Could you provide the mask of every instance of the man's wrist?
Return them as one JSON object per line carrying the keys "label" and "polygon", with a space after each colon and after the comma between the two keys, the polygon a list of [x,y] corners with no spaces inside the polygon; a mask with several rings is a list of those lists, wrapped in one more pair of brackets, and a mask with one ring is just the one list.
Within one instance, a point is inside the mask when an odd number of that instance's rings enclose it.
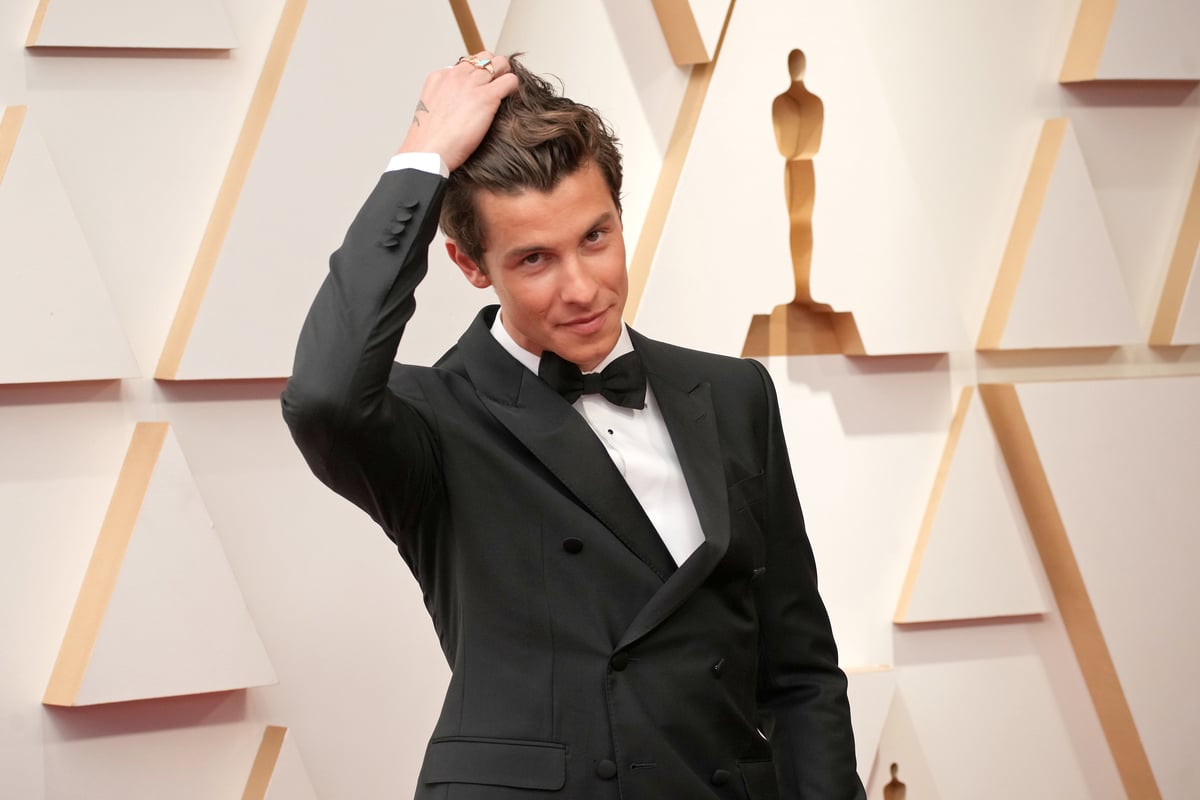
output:
{"label": "man's wrist", "polygon": [[449,175],[449,169],[440,155],[433,152],[401,152],[394,155],[389,162],[385,171],[393,171],[403,169],[415,169],[433,174],[437,174],[446,179]]}

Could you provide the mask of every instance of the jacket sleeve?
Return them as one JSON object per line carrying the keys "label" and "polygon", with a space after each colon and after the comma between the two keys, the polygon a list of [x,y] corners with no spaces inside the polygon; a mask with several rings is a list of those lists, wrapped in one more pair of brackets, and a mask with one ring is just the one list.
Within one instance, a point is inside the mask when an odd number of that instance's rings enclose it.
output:
{"label": "jacket sleeve", "polygon": [[307,463],[321,481],[369,513],[399,545],[399,536],[439,494],[440,478],[436,434],[422,410],[423,400],[415,383],[410,396],[400,397],[389,390],[389,379],[400,338],[415,309],[414,291],[428,270],[427,249],[435,233],[445,181],[439,176],[415,170],[386,172],[352,223],[341,247],[330,257],[330,268],[302,327],[291,376],[281,397],[283,416]]}
{"label": "jacket sleeve", "polygon": [[865,800],[865,792],[856,771],[856,761],[845,674],[841,671],[828,615],[818,592],[816,567],[795,487],[773,382],[763,366],[753,361],[762,380],[766,403],[766,571],[756,585],[760,622],[758,705],[763,731],[769,739],[783,800]]}

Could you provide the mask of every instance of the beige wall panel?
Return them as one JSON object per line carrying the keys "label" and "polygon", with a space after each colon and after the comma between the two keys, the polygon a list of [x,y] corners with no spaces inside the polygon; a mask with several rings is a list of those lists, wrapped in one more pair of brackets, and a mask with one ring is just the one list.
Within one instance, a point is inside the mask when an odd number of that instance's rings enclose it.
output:
{"label": "beige wall panel", "polygon": [[0,272],[0,338],[10,344],[0,350],[0,383],[63,381],[135,377],[139,372],[105,286],[40,131],[36,112],[12,105],[0,112],[0,255],[5,267]]}
{"label": "beige wall panel", "polygon": [[893,617],[930,485],[934,478],[952,413],[946,359],[924,357],[859,360],[835,356],[773,357],[765,359],[779,395],[793,471],[818,566],[823,597],[831,615],[843,665],[892,664]]}
{"label": "beige wall panel", "polygon": [[1200,54],[1195,45],[1195,31],[1200,29],[1200,6],[1190,0],[1081,0],[1079,17],[1062,74],[1062,81],[1101,80],[1200,80]]}
{"label": "beige wall panel", "polygon": [[1198,168],[1189,193],[1187,202],[1175,231],[1174,242],[1150,332],[1149,342],[1153,345],[1184,344],[1200,343],[1200,289],[1196,288],[1200,273],[1200,168]]}
{"label": "beige wall panel", "polygon": [[312,787],[295,742],[295,736],[286,728],[279,726],[268,726],[263,735],[242,800],[316,800],[317,796]]}
{"label": "beige wall panel", "polygon": [[[123,501],[119,494],[143,493],[130,534],[105,526],[96,552],[107,546],[104,537],[129,536],[123,552],[106,565],[94,559],[79,597],[102,603],[98,632],[91,634],[93,643],[82,666],[60,659],[46,701],[55,705],[85,705],[228,690],[274,683],[276,677],[175,436],[166,430],[147,485],[139,486],[127,467],[114,493],[113,508]],[[90,594],[90,583],[113,580],[110,596],[96,600]],[[77,607],[68,638],[89,635],[77,627],[87,612]],[[129,450],[131,458],[149,427],[141,425]],[[76,678],[60,672],[81,666],[85,671]],[[62,694],[68,682],[78,687],[71,698]]]}
{"label": "beige wall panel", "polygon": [[962,346],[965,337],[946,280],[942,258],[912,181],[857,11],[852,4],[781,2],[736,4],[638,315],[638,323],[651,334],[668,335],[686,345],[731,354],[741,353],[751,317],[792,299],[795,289],[784,188],[785,163],[773,130],[772,103],[791,83],[787,56],[796,47],[807,56],[806,87],[824,102],[824,120],[820,148],[814,157],[815,181],[811,283],[813,300],[853,313],[867,353],[935,352]]}
{"label": "beige wall panel", "polygon": [[858,773],[865,786],[869,781],[883,729],[892,705],[896,682],[894,670],[890,667],[874,667],[876,668],[847,669],[848,691],[855,741],[855,748]]}
{"label": "beige wall panel", "polygon": [[46,789],[56,781],[44,762],[43,741],[57,736],[40,702],[108,503],[129,441],[129,426],[124,422],[119,383],[89,384],[8,386],[0,390],[0,505],[0,609],[0,685],[0,797],[39,800],[48,797],[89,796],[85,793],[46,795]]}
{"label": "beige wall panel", "polygon": [[202,238],[284,3],[280,0],[240,0],[227,8],[240,42],[234,50],[211,54],[154,54],[76,50],[67,55],[25,54],[20,73],[35,106],[40,128],[143,374],[153,374]]}
{"label": "beige wall panel", "polygon": [[245,181],[176,377],[181,378],[239,378],[289,375],[296,336],[308,306],[326,272],[327,255],[338,245],[352,217],[399,144],[409,124],[421,85],[428,70],[454,62],[464,48],[448,2],[423,5],[418,16],[398,5],[344,5],[325,0],[309,0]]}
{"label": "beige wall panel", "polygon": [[1192,745],[1200,736],[1200,698],[1193,689],[1193,665],[1200,656],[1195,637],[1175,635],[1178,630],[1194,630],[1200,595],[1194,576],[1200,548],[1194,533],[1200,529],[1200,511],[1195,502],[1195,487],[1200,486],[1200,429],[1196,424],[1196,409],[1200,407],[1200,378],[1030,384],[1018,386],[1019,398],[1116,673],[1163,797],[1186,797],[1200,782]]}
{"label": "beige wall panel", "polygon": [[978,395],[969,389],[963,391],[931,496],[895,619],[898,624],[1041,614],[1047,609],[1036,579],[1036,555],[1022,511],[998,445]]}
{"label": "beige wall panel", "polygon": [[1066,119],[1046,122],[1030,170],[1026,190],[1017,209],[1009,241],[979,338],[979,349],[1017,349],[1114,346],[1139,342],[1143,337],[1129,301],[1129,297],[1077,139]]}
{"label": "beige wall panel", "polygon": [[721,31],[732,0],[653,0],[660,26],[676,63],[682,65],[711,62],[716,55]]}
{"label": "beige wall panel", "polygon": [[[364,513],[327,490],[309,471],[281,420],[278,401],[279,382],[240,383],[232,394],[229,384],[167,385],[172,421],[257,627],[269,649],[280,683],[247,692],[246,717],[265,725],[284,720],[297,735],[309,777],[319,797],[411,797],[425,747],[440,708],[449,673],[416,583],[389,540]],[[261,724],[239,770],[243,787],[262,728]]]}
{"label": "beige wall panel", "polygon": [[1165,284],[1164,275],[1170,274],[1181,235],[1181,219],[1187,219],[1191,207],[1193,242],[1200,241],[1200,193],[1189,203],[1200,163],[1200,91],[1187,84],[1135,83],[1068,88],[1065,112],[1077,137],[1134,312],[1142,331],[1152,331]]}
{"label": "beige wall panel", "polygon": [[918,189],[918,196],[931,221],[966,328],[972,337],[979,327],[988,300],[1042,120],[1062,113],[1063,94],[1056,80],[1074,20],[1077,0],[1011,0],[1005,3],[947,3],[942,0],[908,0],[904,3],[864,2],[862,18],[889,102],[889,112]]}
{"label": "beige wall panel", "polygon": [[46,773],[46,800],[90,798],[209,800],[241,797],[254,753],[263,727],[240,719],[245,712],[245,698],[238,694],[220,694],[77,709],[55,709],[45,712],[43,767]]}
{"label": "beige wall panel", "polygon": [[[882,798],[886,800],[897,800],[895,793],[903,789],[904,793],[899,795],[898,800],[906,800],[910,797],[926,800],[950,800],[950,796],[939,791],[903,693],[894,690],[893,698],[881,736],[869,782],[865,783],[870,798]],[[891,768],[893,764],[896,768],[894,775]]]}
{"label": "beige wall panel", "polygon": [[499,54],[508,54],[498,48],[500,38],[512,0],[471,0],[462,4],[469,8],[475,27],[479,34],[484,48]]}
{"label": "beige wall panel", "polygon": [[1200,344],[1200,252],[1198,252],[1192,268],[1192,276],[1185,293],[1178,321],[1173,339],[1174,343],[1194,345]]}
{"label": "beige wall panel", "polygon": [[[1041,661],[1030,655],[903,667],[898,674],[898,696],[903,698],[915,736],[929,766],[929,775],[900,773],[912,797],[928,797],[923,781],[933,777],[937,797],[1001,800],[1018,797],[1029,800],[1087,800],[1091,797],[1084,774],[1088,766],[1080,762]],[[879,765],[902,761],[881,747]]]}
{"label": "beige wall panel", "polygon": [[34,22],[26,42],[27,46],[40,47],[167,48],[198,49],[229,49],[238,45],[222,0],[172,0],[168,3],[157,0],[40,0]]}

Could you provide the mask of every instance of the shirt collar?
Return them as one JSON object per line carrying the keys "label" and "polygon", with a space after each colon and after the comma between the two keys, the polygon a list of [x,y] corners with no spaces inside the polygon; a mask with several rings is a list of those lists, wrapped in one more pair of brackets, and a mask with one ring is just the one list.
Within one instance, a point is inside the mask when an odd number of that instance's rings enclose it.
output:
{"label": "shirt collar", "polygon": [[[492,335],[499,344],[511,355],[534,374],[538,373],[541,359],[539,355],[533,354],[516,343],[507,330],[501,322],[502,311],[497,313],[490,329]],[[599,364],[594,371],[600,372],[613,361],[621,356],[633,351],[633,345],[626,326],[622,323],[621,332],[617,342],[612,350]]]}

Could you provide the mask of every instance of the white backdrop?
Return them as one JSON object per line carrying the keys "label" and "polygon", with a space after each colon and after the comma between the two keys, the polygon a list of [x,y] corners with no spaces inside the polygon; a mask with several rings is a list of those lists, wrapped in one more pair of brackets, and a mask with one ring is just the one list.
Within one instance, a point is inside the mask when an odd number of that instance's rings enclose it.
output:
{"label": "white backdrop", "polygon": [[[776,355],[765,359],[779,387],[794,467],[845,667],[888,669],[889,682],[855,677],[856,718],[880,751],[861,767],[877,800],[894,761],[915,798],[1124,798],[1135,753],[1110,747],[1043,564],[1034,558],[1035,585],[1047,612],[896,626],[893,621],[962,386],[1029,381],[1030,426],[1134,718],[1116,737],[1144,749],[1151,780],[1167,798],[1200,793],[1193,759],[1195,690],[1184,664],[1195,663],[1200,588],[1178,577],[1160,593],[1165,566],[1192,563],[1200,514],[1191,495],[1200,433],[1194,397],[1200,346],[1144,346],[1200,159],[1200,74],[1177,32],[1196,0],[1146,0],[1135,30],[1122,0],[1110,34],[1122,49],[1104,63],[1122,82],[1059,85],[1080,0],[987,3],[737,0],[695,128],[674,129],[691,71],[672,62],[650,0],[474,0],[486,44],[560,77],[568,95],[600,108],[625,142],[628,251],[654,214],[663,231],[634,325],[656,337],[738,355],[752,316],[792,300],[782,159],[772,136],[771,101],[788,88],[787,53],[797,47],[808,55],[807,87],[824,101],[825,137],[816,156],[813,286],[816,297],[856,316],[871,357]],[[0,107],[28,106],[6,171],[0,166],[0,562],[0,797],[33,800],[241,797],[265,726],[287,726],[290,776],[322,798],[407,797],[448,675],[414,582],[384,535],[309,475],[282,423],[277,404],[300,320],[347,223],[401,138],[426,70],[452,63],[465,49],[449,1],[188,0],[216,32],[182,51],[148,15],[127,31],[137,48],[98,50],[112,31],[64,50],[22,46],[37,14],[114,14],[123,0],[9,0],[0,6]],[[134,430],[143,421],[168,421],[278,682],[269,686],[77,708],[45,708],[41,702]],[[1120,279],[1104,291],[1055,279],[1088,272],[1091,263],[1048,262],[1048,279],[1077,317],[1118,298],[1140,328],[1123,347],[974,352],[1044,120],[1068,117],[1084,165],[1067,176],[1076,203],[1097,206]],[[439,254],[399,357],[427,364],[451,344],[483,301]],[[243,182],[175,382],[152,379],[221,190],[234,176]],[[285,8],[302,14],[296,38],[283,53],[278,91],[264,104],[254,95]],[[651,201],[672,141],[691,143],[678,186],[661,209]],[[1136,55],[1174,49],[1187,80],[1153,81]],[[1016,305],[1012,317],[1048,345],[1058,314]],[[248,165],[230,167],[248,113],[267,114]],[[148,639],[104,658],[146,661],[161,643]],[[1138,597],[1133,619],[1112,598]],[[1122,547],[1087,546],[1111,536]]]}

